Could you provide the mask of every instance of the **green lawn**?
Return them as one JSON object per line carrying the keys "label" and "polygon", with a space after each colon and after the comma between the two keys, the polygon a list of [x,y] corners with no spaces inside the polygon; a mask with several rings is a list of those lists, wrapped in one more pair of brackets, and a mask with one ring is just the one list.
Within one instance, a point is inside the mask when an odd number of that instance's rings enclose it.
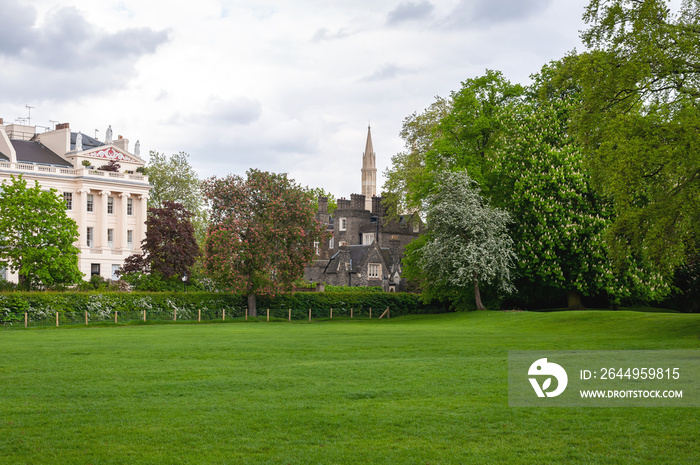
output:
{"label": "green lawn", "polygon": [[576,463],[642,463],[697,464],[700,457],[700,410],[691,408],[508,408],[507,403],[507,351],[535,349],[700,349],[700,315],[591,311],[543,313],[513,312],[485,312],[394,318],[390,320],[337,320],[312,323],[246,323],[126,326],[0,331],[0,463],[25,464],[260,464],[339,464]]}

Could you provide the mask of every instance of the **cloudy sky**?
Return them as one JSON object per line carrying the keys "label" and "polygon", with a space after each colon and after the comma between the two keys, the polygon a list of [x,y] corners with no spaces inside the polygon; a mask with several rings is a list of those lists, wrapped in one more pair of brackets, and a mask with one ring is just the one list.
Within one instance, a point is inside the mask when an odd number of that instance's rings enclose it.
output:
{"label": "cloudy sky", "polygon": [[361,190],[360,170],[368,123],[371,123],[380,185],[392,155],[404,149],[399,134],[404,117],[427,107],[438,96],[448,96],[463,80],[483,74],[486,69],[501,70],[511,81],[525,83],[543,64],[581,46],[579,37],[586,0],[362,0],[329,2],[320,0],[205,0],[169,4],[152,0],[0,0],[0,115],[8,124],[29,113],[25,105],[31,105],[31,124],[50,127],[53,121],[70,123],[72,129],[102,139],[109,124],[116,134],[141,142],[142,155],[151,150],[168,153],[187,152],[201,178],[231,173],[244,174],[249,167],[288,173],[301,184],[323,188],[340,198]]}

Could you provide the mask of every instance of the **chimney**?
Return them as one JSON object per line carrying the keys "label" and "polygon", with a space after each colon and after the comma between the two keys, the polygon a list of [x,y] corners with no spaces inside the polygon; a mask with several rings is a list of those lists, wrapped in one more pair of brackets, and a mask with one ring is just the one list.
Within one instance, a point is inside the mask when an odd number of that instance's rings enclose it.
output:
{"label": "chimney", "polygon": [[319,196],[318,199],[318,211],[321,213],[326,213],[327,211],[328,200],[327,197]]}
{"label": "chimney", "polygon": [[373,196],[372,199],[372,213],[376,214],[377,216],[382,217],[384,216],[384,209],[382,203],[382,197],[380,196]]}
{"label": "chimney", "polygon": [[360,194],[351,194],[351,208],[355,210],[365,210],[366,208],[365,200],[365,196]]}
{"label": "chimney", "polygon": [[112,145],[113,145],[127,152],[129,151],[129,140],[120,135],[119,135],[116,140],[112,140]]}
{"label": "chimney", "polygon": [[4,119],[2,118],[0,118],[0,125],[3,125],[4,123]]}
{"label": "chimney", "polygon": [[337,210],[346,210],[350,209],[350,204],[351,204],[350,200],[344,199],[346,198],[342,198],[337,200]]}
{"label": "chimney", "polygon": [[55,128],[56,130],[65,129],[69,129],[70,127],[69,123],[59,123],[61,124],[57,124]]}

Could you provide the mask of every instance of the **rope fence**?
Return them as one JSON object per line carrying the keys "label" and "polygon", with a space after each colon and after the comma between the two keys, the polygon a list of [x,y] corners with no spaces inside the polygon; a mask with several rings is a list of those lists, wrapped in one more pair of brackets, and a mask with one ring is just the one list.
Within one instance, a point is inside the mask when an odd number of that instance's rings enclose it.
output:
{"label": "rope fence", "polygon": [[175,323],[180,322],[196,323],[205,322],[261,321],[268,322],[306,322],[310,323],[315,320],[348,319],[377,319],[390,318],[390,310],[388,306],[383,311],[369,307],[363,308],[344,308],[316,309],[310,308],[306,311],[295,309],[258,309],[256,317],[249,316],[246,309],[223,309],[219,310],[203,309],[194,310],[190,309],[174,308],[170,311],[166,310],[150,310],[146,309],[138,310],[89,312],[85,311],[25,312],[23,321],[14,320],[2,322],[2,326],[6,329],[18,328],[105,325],[162,323],[171,322]]}

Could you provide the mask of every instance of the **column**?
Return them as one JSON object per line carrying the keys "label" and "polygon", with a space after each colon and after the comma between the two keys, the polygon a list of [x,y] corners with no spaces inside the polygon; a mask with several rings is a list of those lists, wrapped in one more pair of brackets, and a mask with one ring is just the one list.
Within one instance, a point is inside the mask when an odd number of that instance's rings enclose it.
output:
{"label": "column", "polygon": [[109,191],[100,191],[100,204],[98,208],[97,228],[95,233],[96,237],[96,248],[101,249],[106,249],[108,246],[107,231],[108,227],[107,222],[108,217],[107,210],[107,201],[108,197],[112,193]]}
{"label": "column", "polygon": [[87,247],[87,237],[86,239],[87,232],[86,209],[87,194],[89,193],[89,189],[79,189],[76,193],[76,198],[74,201],[74,207],[76,210],[76,222],[78,226],[79,235],[78,242],[78,246],[80,249]]}
{"label": "column", "polygon": [[141,242],[145,239],[146,231],[146,227],[145,223],[147,219],[148,199],[148,194],[142,194],[137,196],[138,204],[134,205],[136,218],[136,228],[134,240],[134,249],[140,251],[141,251]]}
{"label": "column", "polygon": [[127,200],[131,195],[128,193],[122,193],[119,195],[120,199],[120,210],[118,222],[119,226],[119,238],[118,247],[116,243],[114,247],[128,252],[127,233],[128,227]]}

